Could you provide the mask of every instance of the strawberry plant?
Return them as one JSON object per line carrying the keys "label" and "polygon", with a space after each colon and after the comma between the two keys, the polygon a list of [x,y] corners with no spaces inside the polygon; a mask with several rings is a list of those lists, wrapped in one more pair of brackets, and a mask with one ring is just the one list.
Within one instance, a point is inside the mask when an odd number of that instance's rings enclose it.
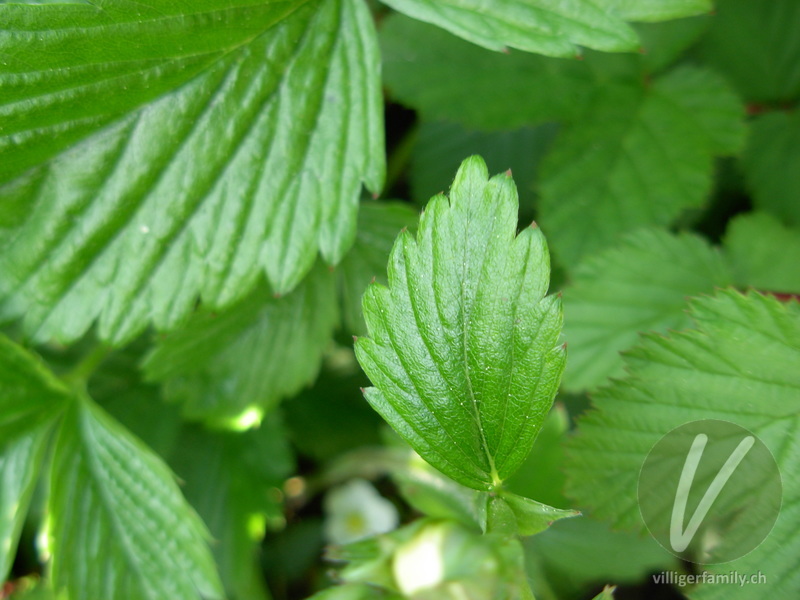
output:
{"label": "strawberry plant", "polygon": [[0,2],[0,576],[0,598],[78,600],[157,599],[476,600],[618,598],[795,598],[800,592],[800,509],[800,111],[800,5],[793,0],[573,0],[286,0],[251,1]]}

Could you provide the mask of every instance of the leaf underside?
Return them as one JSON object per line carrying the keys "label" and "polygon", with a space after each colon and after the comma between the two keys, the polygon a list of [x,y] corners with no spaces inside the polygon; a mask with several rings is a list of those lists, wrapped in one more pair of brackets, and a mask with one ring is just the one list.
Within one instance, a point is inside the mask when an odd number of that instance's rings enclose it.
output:
{"label": "leaf underside", "polygon": [[357,339],[356,352],[360,363],[376,387],[365,390],[366,399],[426,460],[456,481],[477,489],[489,489],[513,473],[525,458],[552,403],[564,365],[565,351],[558,343],[561,327],[560,298],[544,295],[549,284],[549,261],[544,237],[538,227],[527,228],[516,237],[517,194],[509,174],[489,179],[484,161],[475,156],[463,162],[447,197],[433,197],[423,214],[416,239],[405,231],[396,240],[388,265],[389,287],[373,283],[364,295],[363,308],[370,337]]}
{"label": "leaf underside", "polygon": [[70,598],[113,598],[117,600],[222,598],[221,588],[207,543],[208,534],[202,522],[184,500],[171,473],[159,458],[88,400],[76,402],[65,418],[56,444],[51,474],[49,506],[51,521],[49,533],[52,539],[51,577],[56,588],[66,589]]}
{"label": "leaf underside", "polygon": [[148,2],[29,6],[0,5],[0,52],[5,58],[0,69],[0,151],[10,159],[0,164],[0,201],[8,208],[0,218],[0,313],[9,318],[24,315],[27,332],[39,341],[77,339],[97,320],[100,338],[117,344],[129,340],[151,323],[160,329],[172,329],[187,318],[198,297],[214,308],[228,307],[252,289],[264,271],[276,292],[287,293],[307,274],[319,252],[331,265],[339,261],[353,241],[361,181],[376,192],[383,182],[384,161],[378,50],[371,15],[362,0],[323,0],[225,4],[224,8],[208,0],[187,6],[166,0]]}

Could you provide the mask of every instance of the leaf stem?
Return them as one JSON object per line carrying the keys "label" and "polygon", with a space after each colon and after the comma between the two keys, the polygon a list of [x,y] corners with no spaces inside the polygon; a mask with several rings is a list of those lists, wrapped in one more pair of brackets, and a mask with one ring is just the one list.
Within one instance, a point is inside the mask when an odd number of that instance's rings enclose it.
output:
{"label": "leaf stem", "polygon": [[96,369],[105,359],[111,351],[110,347],[103,344],[97,344],[94,348],[85,355],[82,359],[73,369],[62,376],[61,379],[72,388],[80,391],[84,393],[89,379]]}

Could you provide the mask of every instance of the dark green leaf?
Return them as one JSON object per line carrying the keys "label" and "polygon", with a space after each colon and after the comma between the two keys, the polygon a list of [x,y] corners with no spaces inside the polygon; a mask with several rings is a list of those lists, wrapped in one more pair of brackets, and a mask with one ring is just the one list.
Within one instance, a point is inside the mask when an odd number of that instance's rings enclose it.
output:
{"label": "dark green leaf", "polygon": [[732,220],[726,232],[724,246],[735,274],[736,283],[743,286],[751,286],[761,290],[788,293],[800,293],[800,230],[783,226],[775,217],[768,214],[755,212],[739,216]]}
{"label": "dark green leaf", "polygon": [[211,421],[235,421],[249,412],[262,413],[272,408],[280,399],[294,394],[313,381],[319,371],[323,352],[330,343],[337,316],[333,275],[324,265],[318,265],[300,286],[286,297],[275,298],[267,286],[263,284],[253,293],[223,313],[204,310],[195,315],[183,328],[163,337],[143,363],[146,375],[150,380],[167,381],[165,392],[169,399],[183,403],[185,413],[189,418]]}
{"label": "dark green leaf", "polygon": [[[380,33],[386,83],[394,96],[402,102],[419,109],[428,120],[454,120],[470,127],[484,129],[507,129],[577,116],[588,101],[594,84],[592,70],[581,61],[549,58],[517,52],[507,54],[491,52],[465,42],[437,28],[397,15],[392,15],[383,22]],[[425,44],[417,43],[418,39],[425,39]]]}
{"label": "dark green leaf", "polygon": [[71,599],[100,598],[112,600],[141,600],[222,598],[221,587],[207,542],[209,536],[203,523],[182,497],[172,474],[161,460],[108,416],[87,397],[74,402],[62,424],[55,450],[51,473],[49,505],[51,546],[51,575],[55,587],[66,592]]}
{"label": "dark green leaf", "polygon": [[800,110],[793,114],[779,112],[767,114],[755,120],[747,148],[742,159],[745,173],[756,207],[773,214],[789,225],[800,226]]}
{"label": "dark green leaf", "polygon": [[[278,488],[293,466],[288,460],[283,431],[273,418],[260,428],[243,433],[208,433],[196,428],[187,429],[180,440],[177,453],[170,461],[185,484],[184,492],[188,500],[207,524],[215,542],[212,548],[229,600],[262,600],[270,598],[260,569],[258,547],[270,522],[283,519],[282,508],[276,498]],[[247,459],[255,454],[262,465],[269,467],[267,471]]]}
{"label": "dark green leaf", "polygon": [[371,15],[362,0],[232,2],[222,7],[208,0],[190,4],[156,0],[146,3],[101,2],[90,5],[0,6],[1,85],[5,91],[0,106],[0,147],[8,158],[0,167],[0,200],[10,208],[0,219],[0,295],[7,295],[2,314],[25,317],[26,330],[37,340],[74,341],[97,319],[100,338],[119,344],[131,339],[151,322],[159,329],[173,328],[184,321],[200,296],[208,306],[228,307],[252,290],[264,270],[276,291],[286,294],[304,277],[320,251],[327,263],[337,264],[353,241],[361,181],[377,192],[383,180],[383,127],[381,121],[378,50]]}
{"label": "dark green leaf", "polygon": [[342,316],[345,329],[352,334],[366,334],[366,327],[361,308],[361,299],[365,290],[373,278],[382,283],[386,283],[385,266],[394,241],[401,229],[410,228],[415,231],[418,214],[411,206],[397,202],[390,203],[365,203],[361,205],[355,243],[339,266],[337,274],[337,285],[342,303]]}
{"label": "dark green leaf", "polygon": [[733,152],[743,138],[742,106],[714,73],[684,67],[657,80],[649,88],[609,87],[599,94],[586,114],[558,138],[542,166],[541,197],[541,220],[552,241],[554,252],[562,264],[572,267],[582,258],[610,245],[621,234],[647,225],[668,225],[685,210],[702,206],[711,188],[713,155]]}
{"label": "dark green leaf", "polygon": [[722,73],[747,100],[759,102],[786,102],[800,97],[800,38],[795,34],[800,28],[800,5],[794,0],[771,0],[767,2],[747,0],[716,0],[717,11],[713,18],[709,34],[701,48],[703,57],[708,64]]}
{"label": "dark green leaf", "polygon": [[481,155],[486,161],[490,172],[501,172],[509,169],[513,172],[519,193],[521,208],[530,210],[534,204],[534,191],[538,164],[545,154],[557,132],[557,128],[553,123],[535,127],[526,127],[509,131],[483,132],[464,128],[458,124],[444,121],[434,122],[424,121],[420,126],[411,163],[410,182],[414,200],[423,204],[432,196],[447,190],[452,182],[452,176],[464,157],[473,154]]}
{"label": "dark green leaf", "polygon": [[477,156],[463,162],[447,198],[433,197],[422,217],[416,239],[406,232],[398,236],[389,263],[389,287],[371,284],[364,297],[364,312],[371,337],[357,340],[356,356],[376,387],[365,390],[367,400],[423,458],[460,483],[478,489],[490,489],[511,475],[526,457],[553,401],[565,360],[564,348],[558,344],[561,326],[561,309],[558,297],[543,297],[549,285],[549,259],[544,237],[536,226],[527,228],[515,237],[518,205],[513,180],[506,174],[489,179],[485,163]]}

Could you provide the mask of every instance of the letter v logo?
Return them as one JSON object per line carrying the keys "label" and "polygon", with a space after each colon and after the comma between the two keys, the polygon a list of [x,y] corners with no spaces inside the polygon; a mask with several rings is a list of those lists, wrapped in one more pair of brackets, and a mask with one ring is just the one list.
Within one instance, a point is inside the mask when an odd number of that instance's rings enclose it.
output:
{"label": "letter v logo", "polygon": [[725,485],[741,462],[756,442],[754,436],[748,436],[741,440],[714,478],[700,501],[685,530],[682,531],[688,499],[698,466],[702,458],[708,439],[707,435],[701,433],[696,435],[684,463],[677,488],[670,524],[670,544],[675,552],[683,552],[688,547],[709,511]]}

